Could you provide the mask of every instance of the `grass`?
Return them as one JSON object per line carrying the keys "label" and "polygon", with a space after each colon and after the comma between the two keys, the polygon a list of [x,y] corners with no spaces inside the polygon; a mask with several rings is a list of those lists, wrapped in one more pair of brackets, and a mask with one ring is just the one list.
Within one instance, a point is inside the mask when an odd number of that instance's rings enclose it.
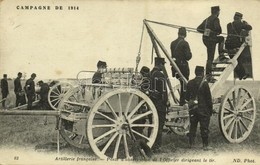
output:
{"label": "grass", "polygon": [[[214,149],[213,151],[203,152],[201,148],[202,145],[198,127],[196,142],[194,149],[188,149],[188,138],[185,136],[180,136],[173,133],[169,134],[164,134],[163,136],[162,153],[153,155],[155,156],[153,157],[158,159],[163,158],[187,158],[198,157],[202,156],[206,154],[215,157],[222,156],[226,154],[234,154],[246,152],[260,155],[260,132],[259,134],[260,127],[260,115],[259,111],[260,105],[259,93],[259,89],[260,83],[255,83],[258,85],[252,85],[246,84],[249,82],[243,82],[254,92],[252,92],[255,97],[256,102],[257,106],[257,112],[256,121],[253,129],[249,137],[243,142],[239,144],[231,144],[225,140],[220,131],[218,123],[218,115],[213,115],[211,119],[210,130],[210,144]],[[55,129],[56,119],[53,117],[48,117],[48,125],[44,126],[43,117],[39,116],[0,116],[0,154],[8,149],[14,150],[18,150],[22,149],[33,153],[35,146],[39,144],[43,144],[51,142],[56,142],[57,135],[57,131]],[[87,150],[79,149],[78,149],[68,145],[61,149],[61,155],[73,156],[78,157],[78,156],[85,157],[95,157],[95,156],[89,147]],[[50,155],[55,155],[56,151],[49,151]],[[65,144],[64,140],[60,138],[60,143]],[[228,82],[226,86],[232,86],[232,83]],[[1,157],[0,162],[1,164]]]}

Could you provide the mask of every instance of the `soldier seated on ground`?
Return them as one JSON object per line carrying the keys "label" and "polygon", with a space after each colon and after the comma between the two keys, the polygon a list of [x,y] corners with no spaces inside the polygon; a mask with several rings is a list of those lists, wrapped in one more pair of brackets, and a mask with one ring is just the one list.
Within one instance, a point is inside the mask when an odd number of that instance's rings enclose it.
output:
{"label": "soldier seated on ground", "polygon": [[44,81],[39,81],[38,84],[40,87],[39,96],[40,94],[40,100],[39,105],[40,103],[40,108],[44,110],[49,109],[50,109],[49,107],[48,98],[49,86],[48,84],[43,82]]}

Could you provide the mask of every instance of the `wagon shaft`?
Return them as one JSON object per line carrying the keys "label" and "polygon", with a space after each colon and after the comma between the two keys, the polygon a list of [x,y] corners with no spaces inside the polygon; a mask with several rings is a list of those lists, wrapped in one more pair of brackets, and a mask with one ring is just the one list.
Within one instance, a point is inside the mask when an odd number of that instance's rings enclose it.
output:
{"label": "wagon shaft", "polygon": [[60,112],[59,114],[59,111],[47,110],[0,110],[0,115],[26,115],[41,116],[59,116]]}

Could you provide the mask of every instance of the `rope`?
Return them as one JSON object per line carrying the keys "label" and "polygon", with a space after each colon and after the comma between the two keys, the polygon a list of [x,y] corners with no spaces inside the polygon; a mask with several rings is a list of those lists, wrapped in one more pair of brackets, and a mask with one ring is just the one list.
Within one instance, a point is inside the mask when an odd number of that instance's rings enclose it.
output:
{"label": "rope", "polygon": [[[191,32],[197,33],[201,34],[202,33],[198,32],[196,28],[189,27],[177,25],[165,23],[155,21],[147,20],[145,21],[157,24],[166,26],[178,29],[182,27],[186,28],[186,31]],[[238,37],[243,38],[244,36],[234,34],[220,33],[223,35],[230,36],[234,36]],[[200,30],[204,31],[204,29],[197,29]]]}
{"label": "rope", "polygon": [[143,39],[144,29],[144,23],[142,29],[141,37],[140,41],[138,54],[136,58],[136,65],[135,72],[137,72],[139,63],[141,59],[140,55],[141,57],[141,51]]}
{"label": "rope", "polygon": [[154,47],[152,46],[151,59],[151,65],[153,63],[154,53]]}

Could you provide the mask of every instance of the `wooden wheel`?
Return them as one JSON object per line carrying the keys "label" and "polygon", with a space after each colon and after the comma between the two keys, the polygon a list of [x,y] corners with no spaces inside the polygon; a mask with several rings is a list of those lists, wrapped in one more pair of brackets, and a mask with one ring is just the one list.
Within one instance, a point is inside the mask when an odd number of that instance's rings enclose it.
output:
{"label": "wooden wheel", "polygon": [[[158,129],[158,118],[157,111],[154,105],[147,95],[138,90],[126,88],[119,88],[111,91],[101,96],[94,105],[90,111],[88,115],[87,126],[87,135],[89,143],[94,153],[102,159],[112,158],[123,159],[131,158],[132,153],[133,141],[130,135],[129,129],[131,129],[136,139],[140,139],[148,143],[146,144],[151,147],[153,144],[157,135]],[[100,143],[106,144],[101,146]]]}
{"label": "wooden wheel", "polygon": [[59,130],[61,135],[69,144],[78,148],[85,148],[89,146],[87,140],[85,130],[86,132],[86,125],[85,125],[87,117],[87,114],[90,108],[89,105],[91,104],[92,90],[88,90],[84,88],[79,87],[75,87],[68,91],[64,97],[61,101],[58,108],[61,112],[60,121],[60,125]]}
{"label": "wooden wheel", "polygon": [[226,139],[227,140],[232,143],[239,143],[245,140],[249,135],[252,130],[255,120],[256,112],[256,108],[255,101],[251,94],[248,90],[241,86],[234,86],[234,87],[227,91],[221,104],[220,109],[219,120],[220,128],[222,133]]}
{"label": "wooden wheel", "polygon": [[51,87],[48,93],[48,102],[52,109],[56,110],[60,102],[68,90],[72,88],[72,85],[69,83],[64,82],[60,82]]}

